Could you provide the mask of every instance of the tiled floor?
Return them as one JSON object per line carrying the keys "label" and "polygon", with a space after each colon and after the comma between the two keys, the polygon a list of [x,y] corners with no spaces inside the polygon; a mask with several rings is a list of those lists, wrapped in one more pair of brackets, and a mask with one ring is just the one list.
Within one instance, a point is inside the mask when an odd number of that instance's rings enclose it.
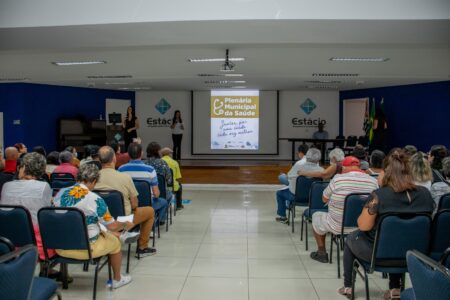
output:
{"label": "tiled floor", "polygon": [[[343,284],[336,276],[336,264],[323,264],[312,261],[299,237],[299,217],[296,233],[291,235],[290,227],[274,222],[275,208],[274,191],[248,191],[244,187],[242,191],[184,191],[184,198],[191,199],[192,203],[177,215],[168,233],[162,232],[161,238],[157,240],[158,255],[138,260],[132,258],[130,271],[133,281],[127,286],[114,291],[112,295],[113,299],[191,300],[290,299],[346,299],[335,292]],[[88,273],[82,272],[80,266],[74,266],[69,269],[74,279],[68,290],[63,290],[63,299],[92,299],[93,272],[92,267]],[[372,299],[382,299],[382,289],[387,289],[387,282],[378,274],[370,277],[370,290]],[[107,299],[105,284],[107,271],[103,270],[100,275],[97,299]],[[358,280],[356,295],[358,299],[364,299],[363,281]],[[316,249],[309,227],[310,249]]]}

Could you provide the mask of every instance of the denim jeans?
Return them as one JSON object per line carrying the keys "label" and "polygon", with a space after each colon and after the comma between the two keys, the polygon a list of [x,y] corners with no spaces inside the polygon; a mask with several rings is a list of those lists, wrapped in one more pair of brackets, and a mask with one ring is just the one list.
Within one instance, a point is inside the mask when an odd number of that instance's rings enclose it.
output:
{"label": "denim jeans", "polygon": [[152,201],[152,206],[155,212],[155,213],[159,215],[159,220],[162,221],[166,221],[166,217],[168,204],[167,200],[162,198],[153,198]]}
{"label": "denim jeans", "polygon": [[291,193],[289,189],[282,189],[284,190],[279,190],[276,192],[277,206],[277,214],[282,217],[286,217],[286,211],[287,205],[288,205],[294,200],[295,196],[295,195]]}

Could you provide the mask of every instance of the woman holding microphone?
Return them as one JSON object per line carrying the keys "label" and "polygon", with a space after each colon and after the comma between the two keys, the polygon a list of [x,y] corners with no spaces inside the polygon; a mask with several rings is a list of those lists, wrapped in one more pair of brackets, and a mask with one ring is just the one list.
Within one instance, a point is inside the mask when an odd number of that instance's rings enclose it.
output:
{"label": "woman holding microphone", "polygon": [[181,114],[179,110],[176,110],[173,117],[171,126],[170,127],[172,131],[173,149],[173,158],[176,160],[180,160],[181,156],[181,144],[184,128],[184,126],[181,118]]}

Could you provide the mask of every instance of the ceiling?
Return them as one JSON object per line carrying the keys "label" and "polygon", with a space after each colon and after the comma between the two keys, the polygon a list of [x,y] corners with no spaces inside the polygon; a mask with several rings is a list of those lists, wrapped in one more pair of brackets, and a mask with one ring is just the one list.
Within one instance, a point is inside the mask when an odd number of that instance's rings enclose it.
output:
{"label": "ceiling", "polygon": [[[450,80],[450,20],[395,21],[381,20],[261,20],[257,21],[196,21],[44,27],[20,28],[0,28],[0,82],[10,82],[17,80],[26,82],[112,89],[150,88],[156,90],[206,90],[216,86],[230,87],[234,85],[267,90],[290,90],[319,88],[345,90]],[[210,63],[188,63],[187,58],[209,58],[224,57],[227,47],[232,57],[245,57],[245,62],[236,62],[235,73],[242,73],[244,77],[199,77],[198,74],[220,74],[220,62]],[[390,59],[385,62],[330,62],[331,57],[382,57]],[[102,65],[59,67],[52,64],[53,61],[85,61],[99,60],[108,62]],[[204,84],[212,80],[245,80],[245,84]],[[93,76],[128,75],[133,77],[121,79],[89,79]],[[312,76],[317,73],[359,74],[351,77],[333,76],[329,77]],[[334,81],[322,83],[313,81]]]}

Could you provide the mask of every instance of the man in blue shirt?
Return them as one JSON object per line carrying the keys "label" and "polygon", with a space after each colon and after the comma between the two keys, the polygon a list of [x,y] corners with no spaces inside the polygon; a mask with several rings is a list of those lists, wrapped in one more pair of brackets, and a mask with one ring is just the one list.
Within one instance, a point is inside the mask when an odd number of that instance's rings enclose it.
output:
{"label": "man in blue shirt", "polygon": [[158,185],[157,173],[153,167],[146,164],[142,161],[142,146],[137,143],[131,143],[128,148],[128,154],[130,158],[129,162],[119,167],[118,171],[126,173],[130,175],[134,179],[141,179],[146,181],[150,184],[152,195],[152,206],[155,211],[159,216],[160,222],[160,226],[165,224],[168,203],[166,199],[159,198],[160,193]]}

